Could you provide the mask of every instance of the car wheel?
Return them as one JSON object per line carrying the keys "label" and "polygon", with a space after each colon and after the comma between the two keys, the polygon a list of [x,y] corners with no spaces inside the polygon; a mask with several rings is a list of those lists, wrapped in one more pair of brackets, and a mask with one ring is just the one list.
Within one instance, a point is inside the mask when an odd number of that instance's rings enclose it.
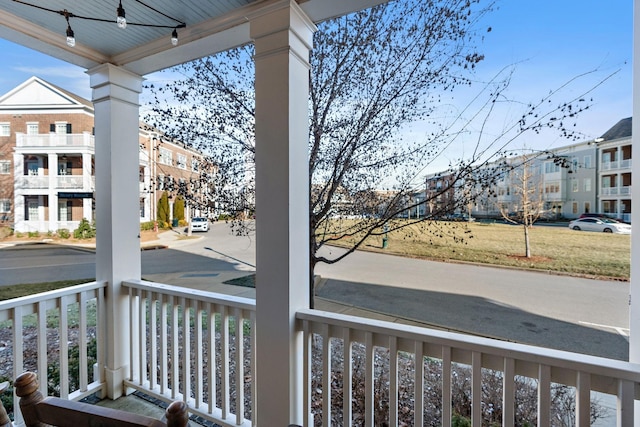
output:
{"label": "car wheel", "polygon": [[608,228],[605,228],[603,231],[603,232],[608,233],[612,233],[612,229]]}
{"label": "car wheel", "polygon": [[574,225],[573,230],[579,231],[581,230],[579,226],[575,226]]}

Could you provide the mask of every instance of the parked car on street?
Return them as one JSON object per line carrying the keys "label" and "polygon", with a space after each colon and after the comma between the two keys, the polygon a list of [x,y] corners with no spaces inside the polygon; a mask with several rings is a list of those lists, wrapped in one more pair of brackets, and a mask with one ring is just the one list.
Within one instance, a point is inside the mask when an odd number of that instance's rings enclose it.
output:
{"label": "parked car on street", "polygon": [[631,234],[631,225],[617,221],[613,219],[601,217],[600,218],[594,217],[588,217],[584,218],[580,218],[569,222],[569,228],[573,230],[592,231],[610,233]]}
{"label": "parked car on street", "polygon": [[209,230],[209,223],[207,218],[203,217],[193,217],[191,221],[191,230],[194,231],[199,231],[208,232]]}

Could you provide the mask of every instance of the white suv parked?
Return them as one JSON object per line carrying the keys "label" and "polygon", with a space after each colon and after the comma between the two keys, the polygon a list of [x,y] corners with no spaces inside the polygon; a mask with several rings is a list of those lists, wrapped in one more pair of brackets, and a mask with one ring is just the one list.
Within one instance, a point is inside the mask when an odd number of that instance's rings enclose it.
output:
{"label": "white suv parked", "polygon": [[208,232],[209,228],[209,223],[207,218],[203,217],[193,217],[191,221],[191,227],[192,231],[201,231]]}

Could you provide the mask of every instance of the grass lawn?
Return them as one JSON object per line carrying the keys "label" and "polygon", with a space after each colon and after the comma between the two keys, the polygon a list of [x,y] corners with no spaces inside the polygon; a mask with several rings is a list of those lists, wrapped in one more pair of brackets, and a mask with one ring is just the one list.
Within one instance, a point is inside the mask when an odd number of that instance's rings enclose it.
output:
{"label": "grass lawn", "polygon": [[[368,237],[362,249],[398,255],[446,261],[450,260],[483,263],[501,266],[508,266],[557,272],[583,276],[628,280],[630,273],[630,236],[569,230],[568,227],[535,226],[529,230],[531,252],[532,258],[525,258],[524,230],[522,226],[493,223],[453,223],[434,222],[414,225],[388,233],[388,244],[386,249],[382,249],[382,236]],[[346,239],[338,245],[348,245],[350,240]]]}

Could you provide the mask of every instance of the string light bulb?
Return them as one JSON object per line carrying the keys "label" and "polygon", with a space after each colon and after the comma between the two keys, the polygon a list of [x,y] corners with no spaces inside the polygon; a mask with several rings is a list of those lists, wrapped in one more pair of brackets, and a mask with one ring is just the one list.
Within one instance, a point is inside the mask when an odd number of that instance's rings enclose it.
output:
{"label": "string light bulb", "polygon": [[[178,43],[178,36],[177,29],[186,27],[186,23],[179,20],[164,13],[141,0],[136,0],[137,3],[173,21],[178,23],[178,25],[166,25],[153,23],[131,22],[127,22],[125,15],[125,11],[122,5],[122,0],[119,0],[117,10],[116,8],[117,17],[116,22],[119,28],[125,29],[128,26],[135,26],[149,28],[160,28],[173,29],[171,39],[171,44],[175,47]],[[70,24],[70,18],[100,22],[112,24],[114,20],[106,18],[89,16],[77,15],[70,12],[66,9],[62,10],[51,9],[46,7],[23,0],[11,0],[13,2],[44,11],[64,16],[67,22],[66,37],[66,42],[69,47],[74,47],[76,43],[75,35]]]}
{"label": "string light bulb", "polygon": [[117,17],[116,21],[119,28],[124,29],[126,28],[127,24],[127,22],[125,16],[125,11],[120,0],[119,2],[119,6],[117,8]]}
{"label": "string light bulb", "polygon": [[70,26],[69,18],[70,14],[66,9],[63,12],[68,25],[67,29],[66,30],[66,42],[69,47],[74,47],[76,43],[74,32]]}
{"label": "string light bulb", "polygon": [[177,46],[179,40],[178,39],[177,28],[174,28],[172,34],[171,39],[171,43],[173,46]]}

